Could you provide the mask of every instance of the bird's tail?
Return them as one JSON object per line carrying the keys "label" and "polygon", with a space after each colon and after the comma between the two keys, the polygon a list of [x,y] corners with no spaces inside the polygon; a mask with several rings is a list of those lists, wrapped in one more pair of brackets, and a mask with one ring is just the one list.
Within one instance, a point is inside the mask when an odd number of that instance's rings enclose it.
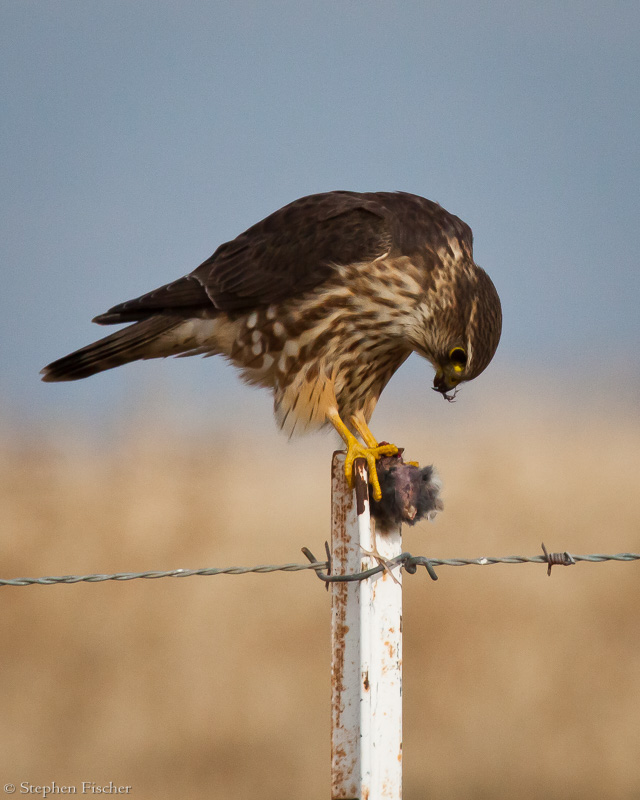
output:
{"label": "bird's tail", "polygon": [[42,380],[48,382],[70,381],[81,379],[135,360],[167,356],[177,354],[186,348],[176,345],[176,337],[171,335],[176,328],[184,324],[184,318],[175,316],[158,315],[133,324],[51,363],[41,371]]}

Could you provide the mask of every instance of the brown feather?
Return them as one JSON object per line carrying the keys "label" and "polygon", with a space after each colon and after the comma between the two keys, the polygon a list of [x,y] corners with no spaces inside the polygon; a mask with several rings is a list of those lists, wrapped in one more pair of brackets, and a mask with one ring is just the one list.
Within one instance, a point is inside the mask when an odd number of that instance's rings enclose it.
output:
{"label": "brown feather", "polygon": [[48,382],[68,381],[81,379],[135,360],[171,354],[170,352],[156,353],[151,349],[157,342],[159,337],[184,323],[184,319],[176,316],[156,316],[129,326],[47,365],[41,372],[43,381]]}

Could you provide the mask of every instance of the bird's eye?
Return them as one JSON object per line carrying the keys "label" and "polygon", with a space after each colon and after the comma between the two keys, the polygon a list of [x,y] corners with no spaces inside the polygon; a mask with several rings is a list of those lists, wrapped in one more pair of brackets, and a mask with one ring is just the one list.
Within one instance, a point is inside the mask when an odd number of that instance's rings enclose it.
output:
{"label": "bird's eye", "polygon": [[459,347],[455,347],[449,352],[449,357],[454,366],[457,371],[461,371],[465,367],[467,363],[467,353],[463,348]]}

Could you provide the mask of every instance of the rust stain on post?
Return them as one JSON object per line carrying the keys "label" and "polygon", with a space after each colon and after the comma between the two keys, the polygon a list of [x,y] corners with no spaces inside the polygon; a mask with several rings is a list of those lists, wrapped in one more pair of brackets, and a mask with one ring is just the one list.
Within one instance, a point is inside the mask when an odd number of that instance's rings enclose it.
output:
{"label": "rust stain on post", "polygon": [[[358,771],[358,752],[351,735],[358,710],[350,700],[349,685],[353,678],[354,656],[352,650],[353,636],[350,640],[347,635],[356,619],[348,619],[349,601],[357,593],[356,584],[335,583],[331,585],[332,603],[332,667],[331,671],[332,693],[332,794],[332,800],[347,800],[360,796],[356,778]],[[344,453],[336,452],[332,462],[332,574],[346,574],[353,570],[353,546],[349,534],[349,519],[354,513],[354,494],[348,487],[344,472]]]}
{"label": "rust stain on post", "polygon": [[365,504],[368,500],[368,485],[367,466],[364,458],[359,458],[354,461],[353,470],[353,477],[356,499],[356,512],[358,516],[362,515],[365,510]]}

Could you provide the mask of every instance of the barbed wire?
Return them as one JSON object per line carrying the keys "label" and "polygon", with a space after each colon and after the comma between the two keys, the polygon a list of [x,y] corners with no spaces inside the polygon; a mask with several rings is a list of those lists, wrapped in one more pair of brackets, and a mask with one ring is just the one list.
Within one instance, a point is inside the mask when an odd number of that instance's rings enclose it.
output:
{"label": "barbed wire", "polygon": [[95,583],[110,581],[128,581],[140,579],[181,578],[196,576],[264,574],[280,571],[284,572],[315,571],[318,577],[326,583],[360,581],[386,570],[399,566],[410,574],[414,574],[419,566],[424,566],[432,580],[438,580],[434,567],[506,564],[541,563],[546,564],[550,575],[552,566],[571,566],[578,562],[599,563],[608,561],[627,562],[640,560],[640,553],[630,553],[577,555],[568,553],[548,553],[543,543],[543,554],[532,556],[515,556],[447,559],[413,555],[407,552],[363,572],[347,575],[332,575],[328,544],[325,544],[328,559],[319,562],[307,547],[301,549],[309,563],[291,563],[276,565],[259,565],[251,567],[236,567],[189,569],[176,569],[165,571],[130,572],[106,574],[48,576],[36,578],[22,577],[11,579],[0,579],[0,586],[16,586],[72,584],[84,582]]}
{"label": "barbed wire", "polygon": [[[83,582],[96,583],[108,581],[127,581],[139,579],[178,578],[190,577],[198,575],[205,576],[212,576],[221,574],[238,575],[250,573],[270,573],[278,571],[289,572],[318,569],[317,565],[309,563],[303,564],[290,563],[279,565],[260,565],[252,567],[239,567],[188,569],[176,569],[164,571],[148,571],[136,573],[130,572],[107,574],[72,575],[58,576],[49,576],[37,578],[22,577],[8,580],[0,578],[0,586],[54,585],[59,584],[70,584]],[[327,566],[326,562],[322,562],[321,568]]]}

